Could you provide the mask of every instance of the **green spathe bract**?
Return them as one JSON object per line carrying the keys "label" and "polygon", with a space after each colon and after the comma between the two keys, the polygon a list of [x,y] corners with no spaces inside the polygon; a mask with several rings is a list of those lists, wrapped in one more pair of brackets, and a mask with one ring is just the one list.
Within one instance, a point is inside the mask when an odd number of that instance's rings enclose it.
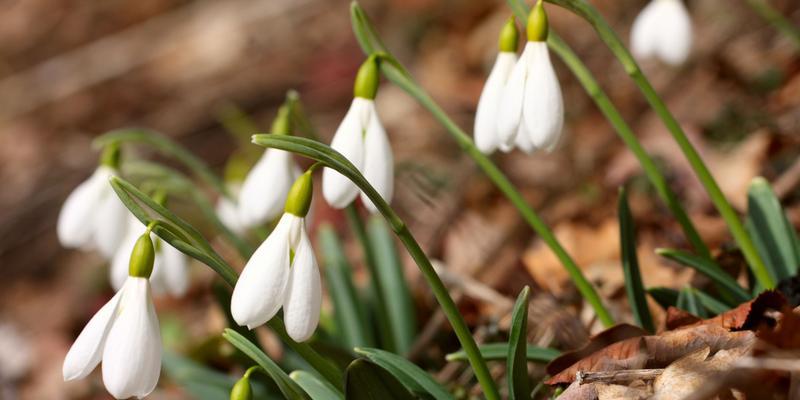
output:
{"label": "green spathe bract", "polygon": [[507,52],[516,53],[518,47],[519,33],[516,25],[513,16],[510,16],[503,27],[500,34],[499,39],[498,47],[500,52]]}
{"label": "green spathe bract", "polygon": [[362,64],[357,73],[354,85],[354,96],[372,100],[374,99],[376,95],[380,77],[378,69],[378,57],[374,56],[369,56],[366,61]]}
{"label": "green spathe bract", "polygon": [[132,251],[129,266],[129,276],[134,277],[149,278],[153,269],[155,253],[155,249],[152,241],[150,237],[150,230],[148,229],[144,234],[140,236],[136,242]]}
{"label": "green spathe bract", "polygon": [[302,218],[306,216],[309,210],[312,200],[313,190],[312,171],[308,170],[296,180],[290,189],[287,198],[285,208],[286,212]]}
{"label": "green spathe bract", "polygon": [[543,2],[539,0],[535,6],[532,9],[529,15],[527,23],[527,31],[528,41],[535,42],[543,42],[547,40],[549,30],[548,23],[548,18],[543,6]]}

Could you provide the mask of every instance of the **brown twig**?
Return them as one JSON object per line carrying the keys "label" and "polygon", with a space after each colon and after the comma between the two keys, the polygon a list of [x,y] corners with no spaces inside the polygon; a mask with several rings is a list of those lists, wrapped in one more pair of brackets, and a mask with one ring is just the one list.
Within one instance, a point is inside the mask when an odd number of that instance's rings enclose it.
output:
{"label": "brown twig", "polygon": [[652,380],[661,375],[664,371],[664,369],[635,369],[631,370],[612,371],[602,372],[585,372],[581,371],[576,373],[576,381],[580,384],[599,382],[606,383],[630,382],[637,380]]}

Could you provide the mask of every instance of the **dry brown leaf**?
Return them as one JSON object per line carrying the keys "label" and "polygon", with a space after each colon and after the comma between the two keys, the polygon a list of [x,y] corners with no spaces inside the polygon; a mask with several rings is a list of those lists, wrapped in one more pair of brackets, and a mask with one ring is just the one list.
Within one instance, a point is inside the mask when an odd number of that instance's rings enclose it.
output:
{"label": "dry brown leaf", "polygon": [[621,385],[600,383],[592,383],[580,385],[577,381],[568,387],[558,398],[561,400],[642,400],[650,398],[651,392],[646,386],[642,388]]}
{"label": "dry brown leaf", "polygon": [[619,324],[591,337],[586,345],[579,349],[565,353],[551,361],[547,366],[547,371],[549,375],[553,376],[579,361],[604,348],[614,343],[628,339],[638,337],[645,336],[647,332],[640,328],[629,324]]}

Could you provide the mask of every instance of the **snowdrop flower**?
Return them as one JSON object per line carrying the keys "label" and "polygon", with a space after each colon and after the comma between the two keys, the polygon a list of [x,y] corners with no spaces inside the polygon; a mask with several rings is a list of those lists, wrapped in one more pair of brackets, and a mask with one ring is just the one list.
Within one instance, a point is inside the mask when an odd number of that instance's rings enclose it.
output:
{"label": "snowdrop flower", "polygon": [[[494,65],[488,77],[479,99],[475,119],[474,133],[475,143],[479,150],[486,154],[491,154],[501,145],[497,131],[498,117],[502,92],[505,85],[517,60],[516,52],[518,45],[518,32],[513,17],[510,17],[501,32],[499,40],[499,51]],[[508,145],[503,147],[508,149]]]}
{"label": "snowdrop flower", "polygon": [[73,248],[96,249],[105,257],[109,259],[113,256],[125,234],[125,223],[128,212],[126,208],[119,199],[108,181],[110,177],[116,175],[119,164],[119,146],[108,146],[103,153],[100,164],[91,177],[75,188],[67,198],[59,214],[57,226],[57,233],[60,243],[67,248]]}
{"label": "snowdrop flower", "polygon": [[312,195],[312,167],[293,184],[286,201],[285,212],[269,237],[259,246],[245,266],[233,291],[231,302],[231,314],[238,324],[252,329],[270,320],[282,306],[284,321],[288,335],[296,341],[301,342],[309,339],[318,325],[321,306],[321,285],[319,271],[310,241],[307,235],[304,220],[310,207]]}
{"label": "snowdrop flower", "polygon": [[563,102],[559,82],[552,66],[546,42],[548,33],[548,23],[546,14],[541,0],[539,0],[530,13],[527,25],[528,41],[502,92],[497,130],[501,146],[511,147],[516,146],[529,153],[536,149],[552,151],[559,142],[563,124]]}
{"label": "snowdrop flower", "polygon": [[111,300],[102,307],[87,324],[70,349],[64,361],[62,373],[65,381],[84,378],[90,374],[101,361],[104,386],[116,399],[126,399],[131,397],[142,398],[152,392],[156,385],[160,374],[162,347],[158,321],[152,301],[150,284],[148,279],[152,271],[155,253],[148,231],[138,239],[130,257],[129,276],[122,287]]}
{"label": "snowdrop flower", "polygon": [[[220,196],[217,201],[215,209],[217,216],[224,225],[234,233],[238,235],[242,235],[246,232],[247,228],[241,221],[239,214],[239,210],[237,201],[226,196]],[[228,184],[228,190],[234,198],[238,198],[240,192],[241,186],[237,184]]]}
{"label": "snowdrop flower", "polygon": [[631,45],[633,54],[639,58],[658,58],[671,65],[679,65],[685,62],[689,55],[692,43],[692,33],[691,20],[686,8],[681,0],[652,0],[641,12],[636,18],[633,25],[631,35]]}
{"label": "snowdrop flower", "polygon": [[[378,67],[378,57],[370,56],[361,66],[356,77],[354,88],[354,98],[349,110],[339,126],[331,142],[331,147],[348,159],[387,202],[392,200],[394,179],[393,154],[385,131],[377,115],[374,100],[379,82]],[[324,198],[333,208],[344,208],[354,200],[359,193],[358,187],[347,178],[332,169],[326,168],[323,172],[322,190]],[[371,200],[362,192],[361,200],[372,213],[377,211]]]}
{"label": "snowdrop flower", "polygon": [[[244,226],[249,227],[259,225],[274,219],[280,215],[285,200],[292,183],[302,173],[292,160],[291,153],[277,149],[267,149],[260,159],[250,171],[243,182],[238,199],[238,222]],[[271,134],[291,134],[290,110],[288,106],[284,105],[279,110],[278,115],[273,123]]]}
{"label": "snowdrop flower", "polygon": [[[159,238],[150,232],[151,239],[155,244],[155,257],[153,269],[150,279],[153,294],[157,296],[167,294],[176,297],[181,297],[186,293],[189,284],[188,269],[188,259],[184,254]],[[111,263],[111,271],[110,275],[112,287],[116,290],[121,290],[128,278],[128,264],[130,255],[145,227],[135,216],[129,213],[127,234]]]}

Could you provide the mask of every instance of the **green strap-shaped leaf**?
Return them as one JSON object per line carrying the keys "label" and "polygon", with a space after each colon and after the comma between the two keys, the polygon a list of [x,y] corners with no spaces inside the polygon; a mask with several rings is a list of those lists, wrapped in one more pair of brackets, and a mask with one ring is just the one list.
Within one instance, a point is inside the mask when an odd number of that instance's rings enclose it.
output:
{"label": "green strap-shaped leaf", "polygon": [[[678,305],[679,291],[677,290],[663,287],[654,287],[647,290],[651,296],[662,308],[666,309],[671,306],[680,308]],[[705,309],[713,314],[720,314],[731,309],[731,307],[724,303],[716,299],[712,296],[698,289],[694,289],[694,293]]]}
{"label": "green strap-shaped leaf", "polygon": [[759,252],[774,278],[779,281],[797,274],[800,261],[800,250],[797,246],[798,240],[796,231],[787,218],[777,197],[766,180],[759,177],[751,182],[748,194],[747,226]]}
{"label": "green strap-shaped leaf", "polygon": [[361,302],[357,294],[352,278],[351,268],[342,248],[336,233],[330,224],[325,223],[318,229],[318,238],[321,248],[329,292],[334,305],[334,316],[337,327],[337,333],[349,348],[374,345],[374,339]]}
{"label": "green strap-shaped leaf", "polygon": [[706,318],[707,314],[705,309],[696,293],[695,289],[689,286],[687,286],[679,292],[677,302],[677,307],[701,318]]}
{"label": "green strap-shaped leaf", "polygon": [[300,370],[296,370],[289,374],[289,377],[297,383],[308,395],[313,400],[325,400],[344,399],[344,395],[329,383],[308,372]]}
{"label": "green strap-shaped leaf", "polygon": [[346,372],[345,391],[345,398],[348,400],[413,400],[414,396],[390,373],[376,364],[364,359],[356,359],[348,367]]}
{"label": "green strap-shaped leaf", "polygon": [[710,295],[700,290],[696,289],[695,288],[694,292],[705,309],[714,315],[721,314],[731,309],[731,307],[724,303],[716,299]]}
{"label": "green strap-shaped leaf", "polygon": [[527,332],[528,310],[529,295],[530,289],[526,286],[520,293],[515,304],[512,315],[512,319],[509,337],[509,342],[507,357],[507,375],[509,390],[509,398],[513,400],[529,399],[531,391],[527,367]]}
{"label": "green strap-shaped leaf", "polygon": [[662,256],[692,268],[708,277],[716,286],[718,290],[723,291],[731,295],[736,305],[752,298],[749,293],[743,288],[729,275],[725,272],[716,264],[712,260],[680,250],[670,249],[657,249],[656,253]]}
{"label": "green strap-shaped leaf", "polygon": [[379,216],[373,216],[368,221],[367,228],[369,243],[373,250],[375,265],[376,279],[380,281],[379,287],[383,290],[383,296],[395,346],[397,354],[405,354],[410,350],[416,334],[416,316],[412,298],[395,245],[394,238],[383,219]]}
{"label": "green strap-shaped leaf", "polygon": [[619,193],[618,208],[618,212],[622,261],[627,297],[632,310],[635,321],[642,328],[651,333],[656,332],[648,306],[638,262],[638,257],[636,251],[636,241],[635,224],[628,204],[626,191],[622,188]]}
{"label": "green strap-shaped leaf", "polygon": [[[437,400],[453,400],[453,396],[443,387],[429,374],[403,357],[383,350],[370,348],[358,348],[354,351],[360,355],[364,356],[388,371],[395,377],[411,392],[420,397],[426,397],[431,396]],[[466,360],[466,354],[463,359]]]}
{"label": "green strap-shaped leaf", "polygon": [[234,346],[245,354],[258,364],[273,380],[277,385],[283,395],[287,398],[292,400],[299,399],[307,399],[306,394],[300,386],[294,381],[273,361],[254,344],[235,331],[226,328],[222,336]]}
{"label": "green strap-shaped leaf", "polygon": [[[561,354],[559,350],[550,348],[538,347],[527,344],[526,358],[530,362],[548,363]],[[496,361],[500,360],[505,361],[508,356],[508,343],[491,343],[479,346],[480,351],[484,359],[488,361]],[[466,355],[462,350],[446,355],[446,361],[466,361]]]}

